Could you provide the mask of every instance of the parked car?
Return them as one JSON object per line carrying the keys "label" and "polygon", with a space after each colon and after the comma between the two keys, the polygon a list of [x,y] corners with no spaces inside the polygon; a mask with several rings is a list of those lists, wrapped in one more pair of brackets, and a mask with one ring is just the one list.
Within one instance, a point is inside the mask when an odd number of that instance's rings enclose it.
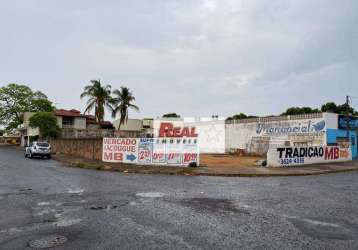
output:
{"label": "parked car", "polygon": [[33,158],[35,156],[40,156],[41,158],[48,157],[46,158],[51,158],[51,147],[49,143],[47,142],[38,142],[36,141],[31,143],[27,146],[25,148],[25,157]]}

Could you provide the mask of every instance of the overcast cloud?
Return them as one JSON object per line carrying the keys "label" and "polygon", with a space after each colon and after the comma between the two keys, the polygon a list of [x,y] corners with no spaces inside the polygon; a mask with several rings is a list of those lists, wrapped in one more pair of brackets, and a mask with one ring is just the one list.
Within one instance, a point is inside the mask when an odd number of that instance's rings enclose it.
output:
{"label": "overcast cloud", "polygon": [[[155,117],[168,112],[177,112],[184,116],[208,116],[215,114],[225,116],[241,112],[260,115],[278,114],[290,106],[318,106],[328,101],[343,103],[346,94],[358,96],[358,1],[354,0],[205,0],[141,0],[121,1],[117,0],[97,1],[82,0],[40,1],[25,0],[21,1],[1,1],[0,26],[1,30],[0,51],[0,86],[13,82],[26,84],[45,93],[62,108],[75,108],[83,110],[85,102],[78,97],[89,80],[100,78],[103,83],[110,84],[116,89],[125,84],[134,92],[141,110],[140,114],[130,113],[132,117]],[[358,109],[358,99],[353,99],[353,106]]]}

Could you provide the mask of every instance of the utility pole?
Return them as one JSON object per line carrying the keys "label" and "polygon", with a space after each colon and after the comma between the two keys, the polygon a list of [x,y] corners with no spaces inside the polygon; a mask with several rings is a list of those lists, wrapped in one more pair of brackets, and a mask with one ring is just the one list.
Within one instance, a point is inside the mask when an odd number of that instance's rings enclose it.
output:
{"label": "utility pole", "polygon": [[346,128],[347,132],[346,130],[347,140],[349,144],[350,142],[349,134],[350,126],[350,116],[349,112],[350,102],[350,96],[347,95],[346,98]]}

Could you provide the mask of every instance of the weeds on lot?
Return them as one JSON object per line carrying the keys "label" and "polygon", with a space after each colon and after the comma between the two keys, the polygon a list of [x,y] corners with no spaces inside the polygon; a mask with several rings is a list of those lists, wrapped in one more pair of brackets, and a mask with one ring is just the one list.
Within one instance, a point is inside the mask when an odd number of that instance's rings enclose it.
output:
{"label": "weeds on lot", "polygon": [[112,165],[97,163],[92,163],[86,162],[79,160],[71,162],[70,166],[85,169],[89,169],[105,171],[111,171],[127,173],[131,173],[152,174],[157,174],[180,175],[189,175],[193,172],[192,168],[181,167],[163,166],[145,166],[125,164],[110,164]]}

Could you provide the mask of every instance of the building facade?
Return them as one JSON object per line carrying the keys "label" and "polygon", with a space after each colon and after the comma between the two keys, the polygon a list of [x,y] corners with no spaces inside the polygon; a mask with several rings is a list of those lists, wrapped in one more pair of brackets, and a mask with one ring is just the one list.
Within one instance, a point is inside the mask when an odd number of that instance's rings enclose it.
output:
{"label": "building facade", "polygon": [[[68,110],[62,109],[58,109],[54,111],[54,115],[56,116],[58,125],[61,129],[61,138],[89,138],[114,137],[114,128],[111,122],[104,121],[100,122],[96,121],[95,117],[91,115],[87,115],[83,114],[79,111],[74,109]],[[30,140],[30,138],[38,137],[40,133],[39,128],[33,128],[29,125],[30,123],[30,118],[36,113],[30,112],[25,112],[23,115],[23,123],[19,126],[18,130],[21,134],[21,145],[23,146],[27,144]]]}
{"label": "building facade", "polygon": [[352,156],[357,158],[357,140],[358,118],[350,117],[350,122],[346,123],[342,116],[331,113],[316,113],[291,116],[280,116],[253,118],[227,121],[215,119],[155,119],[153,122],[154,137],[159,137],[163,136],[160,132],[162,124],[166,124],[170,123],[174,127],[182,127],[195,128],[201,153],[233,153],[239,151],[249,154],[260,155],[265,155],[270,147],[309,146],[350,144],[352,149]]}

